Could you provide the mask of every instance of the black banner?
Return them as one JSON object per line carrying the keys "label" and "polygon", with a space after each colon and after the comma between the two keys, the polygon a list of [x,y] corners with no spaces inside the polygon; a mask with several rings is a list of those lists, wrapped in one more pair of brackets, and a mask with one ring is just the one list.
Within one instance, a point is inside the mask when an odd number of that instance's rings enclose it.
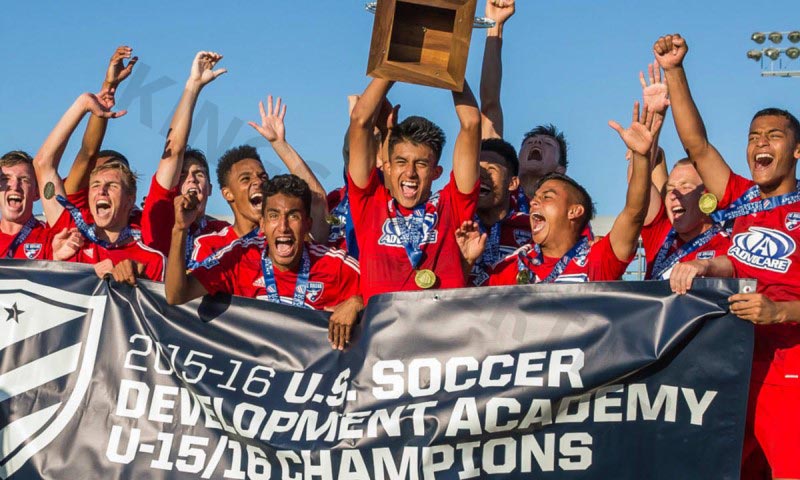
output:
{"label": "black banner", "polygon": [[143,281],[135,288],[99,280],[90,266],[0,260],[0,305],[5,311],[0,338],[0,478],[103,479],[166,478],[413,480],[485,478],[554,479],[614,478],[619,479],[738,478],[752,346],[752,326],[728,314],[726,299],[746,281],[699,279],[689,296],[672,296],[667,282],[621,282],[472,289],[392,294],[373,298],[348,351],[333,351],[327,342],[327,314],[235,297],[206,298],[176,308],[165,304],[162,285]]}

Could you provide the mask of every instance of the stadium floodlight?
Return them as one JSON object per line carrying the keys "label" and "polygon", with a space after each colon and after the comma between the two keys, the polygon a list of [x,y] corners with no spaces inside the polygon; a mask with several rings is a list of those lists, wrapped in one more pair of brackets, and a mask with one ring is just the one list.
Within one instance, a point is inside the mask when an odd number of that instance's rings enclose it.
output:
{"label": "stadium floodlight", "polygon": [[800,48],[796,47],[790,47],[785,50],[785,55],[791,59],[797,59],[800,55]]}
{"label": "stadium floodlight", "polygon": [[788,33],[787,37],[789,41],[793,43],[797,43],[800,42],[800,31],[792,31]]}
{"label": "stadium floodlight", "polygon": [[783,36],[781,32],[771,32],[768,36],[769,40],[774,43],[777,44],[781,43],[783,39]]}
{"label": "stadium floodlight", "polygon": [[755,42],[759,44],[763,44],[764,43],[766,39],[766,35],[762,32],[756,32],[751,35],[751,39]]}
{"label": "stadium floodlight", "polygon": [[751,59],[755,61],[760,61],[762,57],[762,53],[760,50],[754,49],[747,52],[747,58]]}
{"label": "stadium floodlight", "polygon": [[768,48],[763,51],[764,55],[765,55],[772,60],[777,60],[780,55],[781,51],[780,49],[776,48]]}

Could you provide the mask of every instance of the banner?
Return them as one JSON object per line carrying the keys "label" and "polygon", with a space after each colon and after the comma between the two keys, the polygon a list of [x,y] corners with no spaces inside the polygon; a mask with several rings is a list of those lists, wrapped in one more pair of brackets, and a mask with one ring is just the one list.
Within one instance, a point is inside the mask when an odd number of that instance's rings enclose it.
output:
{"label": "banner", "polygon": [[471,479],[615,479],[738,478],[752,348],[752,325],[728,314],[726,299],[747,281],[701,278],[687,296],[671,295],[668,282],[621,282],[524,286],[398,293],[373,298],[346,352],[332,350],[327,340],[327,314],[230,296],[207,297],[176,308],[165,303],[162,285],[143,281],[136,288],[98,279],[90,266],[41,262],[0,261],[0,305],[5,313],[0,338],[0,478],[103,479],[168,478],[396,480]]}

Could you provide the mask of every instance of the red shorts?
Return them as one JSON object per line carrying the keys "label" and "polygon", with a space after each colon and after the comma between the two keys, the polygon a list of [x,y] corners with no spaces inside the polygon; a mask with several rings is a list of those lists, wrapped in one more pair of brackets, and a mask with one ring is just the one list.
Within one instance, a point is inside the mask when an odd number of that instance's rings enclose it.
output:
{"label": "red shorts", "polygon": [[774,478],[800,478],[800,386],[787,386],[756,383],[751,384],[748,406],[747,425],[745,437],[742,476],[742,480],[769,478],[763,476],[763,458],[766,458]]}

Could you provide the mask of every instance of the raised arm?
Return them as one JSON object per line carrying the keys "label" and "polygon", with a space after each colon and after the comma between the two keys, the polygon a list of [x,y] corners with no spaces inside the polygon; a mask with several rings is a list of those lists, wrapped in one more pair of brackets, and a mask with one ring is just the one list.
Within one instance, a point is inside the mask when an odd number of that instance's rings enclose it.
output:
{"label": "raised arm", "polygon": [[[648,75],[646,81],[644,73],[640,72],[639,77],[642,88],[643,105],[663,121],[670,104],[668,87],[664,80],[658,63],[654,61],[652,64],[648,64]],[[650,200],[644,225],[648,225],[654,220],[660,209],[663,202],[662,193],[668,178],[664,150],[657,145],[660,135],[660,130],[656,133],[651,150],[651,175]],[[629,163],[628,179],[630,182],[632,163]]]}
{"label": "raised arm", "polygon": [[311,234],[316,241],[325,241],[328,237],[330,227],[326,220],[328,213],[326,197],[327,193],[321,183],[298,152],[287,142],[284,119],[288,108],[279,97],[273,106],[273,98],[270,94],[267,99],[267,107],[265,111],[263,102],[259,102],[259,107],[262,123],[248,122],[256,131],[269,141],[275,152],[291,173],[306,181],[312,193],[311,216],[313,220]]}
{"label": "raised arm", "polygon": [[213,70],[217,63],[223,58],[219,53],[202,51],[197,53],[192,63],[190,74],[179,102],[173,115],[162,156],[156,174],[156,179],[160,186],[168,190],[173,188],[178,184],[183,164],[183,158],[187,145],[192,123],[193,113],[201,90],[208,84],[228,71],[224,69]]}
{"label": "raised arm", "polygon": [[378,146],[374,138],[374,131],[377,116],[380,111],[386,96],[393,83],[387,80],[375,78],[370,83],[357,102],[350,115],[349,139],[350,149],[349,174],[356,186],[364,189],[367,185],[371,174],[375,166]]}
{"label": "raised arm", "polygon": [[618,133],[626,145],[632,152],[632,169],[626,199],[626,203],[622,211],[617,217],[609,233],[609,238],[613,251],[618,259],[624,261],[629,260],[636,250],[640,233],[646,217],[650,198],[651,181],[650,176],[651,160],[651,149],[662,123],[662,117],[656,115],[645,107],[640,116],[638,101],[634,105],[633,120],[629,129],[624,129],[616,122],[610,120],[609,125]]}
{"label": "raised arm", "polygon": [[[107,118],[91,115],[84,134],[81,147],[64,182],[64,188],[67,194],[74,194],[88,187],[89,176],[95,165],[107,127]],[[108,92],[113,106],[113,99],[118,85],[130,75],[134,66],[138,60],[138,57],[131,57],[132,49],[127,46],[119,46],[111,57],[101,91]],[[125,59],[130,59],[127,65],[124,64]]]}
{"label": "raised arm", "polygon": [[61,118],[38,151],[34,159],[34,166],[44,213],[49,225],[54,225],[63,211],[63,207],[57,202],[55,195],[66,195],[62,180],[58,173],[58,165],[69,140],[75,129],[86,113],[90,112],[98,117],[107,118],[116,118],[124,115],[127,111],[111,112],[110,109],[113,104],[113,98],[110,98],[110,92],[103,92],[97,95],[86,93],[80,95]]}
{"label": "raised arm", "polygon": [[208,293],[203,284],[188,272],[184,252],[184,248],[190,226],[195,220],[199,213],[199,201],[196,195],[186,194],[175,198],[175,221],[172,231],[170,254],[168,255],[165,276],[165,295],[168,304],[173,305],[183,304]]}
{"label": "raised arm", "polygon": [[479,178],[479,159],[481,139],[481,117],[476,100],[467,82],[465,80],[463,92],[453,92],[453,98],[460,125],[460,129],[454,145],[453,162],[453,173],[458,190],[466,195],[474,190]]}
{"label": "raised arm", "polygon": [[653,46],[656,59],[665,72],[670,94],[670,101],[673,111],[673,117],[680,140],[690,159],[694,164],[708,191],[721,198],[725,191],[731,170],[715,147],[709,143],[704,124],[690,91],[683,65],[683,61],[688,51],[687,41],[677,34],[660,37]]}
{"label": "raised arm", "polygon": [[504,24],[515,12],[515,0],[487,0],[486,4],[485,15],[496,21],[496,26],[487,30],[487,38],[485,44],[480,85],[481,119],[482,138],[503,138],[504,122],[500,97],[502,78],[502,49]]}

